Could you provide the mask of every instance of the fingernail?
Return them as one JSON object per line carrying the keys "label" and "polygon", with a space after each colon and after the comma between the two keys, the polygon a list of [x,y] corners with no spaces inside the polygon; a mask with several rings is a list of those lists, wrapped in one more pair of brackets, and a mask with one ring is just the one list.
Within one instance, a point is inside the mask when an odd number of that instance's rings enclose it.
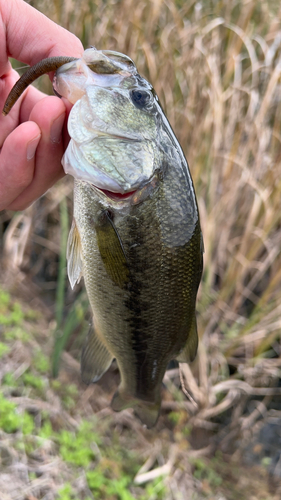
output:
{"label": "fingernail", "polygon": [[50,138],[51,142],[56,143],[60,143],[60,142],[62,138],[62,130],[64,122],[65,114],[66,113],[62,113],[57,119],[55,119],[51,127],[50,132]]}
{"label": "fingernail", "polygon": [[30,141],[27,145],[27,160],[31,160],[34,156],[39,142],[41,137],[41,135],[40,133],[37,137]]}

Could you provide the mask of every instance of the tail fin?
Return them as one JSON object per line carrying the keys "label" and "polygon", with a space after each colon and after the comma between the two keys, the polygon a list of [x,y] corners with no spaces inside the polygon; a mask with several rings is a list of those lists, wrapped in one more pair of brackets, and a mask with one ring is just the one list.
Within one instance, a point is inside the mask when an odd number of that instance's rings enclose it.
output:
{"label": "tail fin", "polygon": [[111,404],[112,409],[117,412],[127,408],[132,408],[143,424],[150,428],[154,426],[158,420],[160,409],[161,404],[161,400],[152,402],[132,397],[128,394],[124,393],[121,388],[121,390],[117,390],[113,397]]}

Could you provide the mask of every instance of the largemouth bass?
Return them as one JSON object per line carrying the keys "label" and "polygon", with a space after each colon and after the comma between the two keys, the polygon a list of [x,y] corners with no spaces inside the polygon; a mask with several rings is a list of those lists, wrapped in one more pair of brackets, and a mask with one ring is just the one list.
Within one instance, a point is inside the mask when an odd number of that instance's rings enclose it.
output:
{"label": "largemouth bass", "polygon": [[74,217],[69,237],[67,255],[69,280],[73,288],[83,275],[93,314],[93,325],[88,335],[82,352],[81,365],[82,378],[87,384],[98,381],[116,358],[122,381],[110,404],[116,412],[132,406],[143,423],[150,427],[156,423],[161,405],[161,384],[168,362],[173,359],[183,362],[191,362],[196,356],[198,341],[195,311],[196,297],[202,273],[203,244],[195,192],[187,163],[181,148],[162,109],[153,87],[139,75],[133,61],[125,55],[111,51],[100,51],[92,48],[85,51],[81,59],[72,60],[58,69],[54,79],[54,91],[74,104],[68,120],[68,128],[71,139],[62,161],[65,171],[74,176]]}

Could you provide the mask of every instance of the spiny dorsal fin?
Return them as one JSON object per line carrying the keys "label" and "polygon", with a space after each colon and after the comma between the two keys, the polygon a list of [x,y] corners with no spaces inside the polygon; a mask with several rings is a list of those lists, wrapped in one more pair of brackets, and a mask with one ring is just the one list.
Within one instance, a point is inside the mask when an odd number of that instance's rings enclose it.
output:
{"label": "spiny dorsal fin", "polygon": [[82,253],[79,233],[74,219],[73,220],[67,243],[67,268],[69,280],[72,288],[72,290],[77,282],[78,284],[82,276]]}

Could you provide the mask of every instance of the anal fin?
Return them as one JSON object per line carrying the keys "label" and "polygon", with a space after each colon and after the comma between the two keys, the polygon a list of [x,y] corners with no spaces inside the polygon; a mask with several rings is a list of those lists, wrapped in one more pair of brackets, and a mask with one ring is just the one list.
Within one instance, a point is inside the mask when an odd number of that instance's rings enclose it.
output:
{"label": "anal fin", "polygon": [[91,327],[82,350],[81,363],[81,374],[83,382],[87,384],[93,383],[98,381],[101,377],[108,369],[113,359],[112,355],[104,344],[95,332],[93,327]]}
{"label": "anal fin", "polygon": [[177,361],[184,363],[188,363],[192,362],[195,358],[197,353],[198,344],[198,340],[197,325],[195,313],[194,313],[190,330],[187,340],[187,341],[184,347],[178,356],[176,357]]}

